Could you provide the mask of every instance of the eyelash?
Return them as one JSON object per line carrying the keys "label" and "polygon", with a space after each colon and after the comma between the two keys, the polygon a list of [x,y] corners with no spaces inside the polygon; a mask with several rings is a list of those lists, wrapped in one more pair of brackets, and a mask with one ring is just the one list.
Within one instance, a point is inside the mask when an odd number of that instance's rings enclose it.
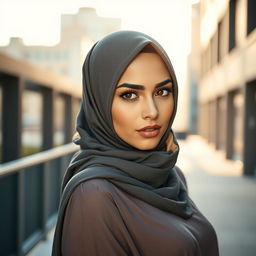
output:
{"label": "eyelash", "polygon": [[[130,101],[136,101],[138,99],[138,95],[137,91],[132,90],[128,90],[120,94],[120,97],[125,100]],[[167,93],[168,94],[160,97],[167,97],[172,91],[173,93],[173,88],[169,88],[169,87],[167,88],[162,88],[157,90],[156,93],[156,96],[160,96],[158,95],[157,94],[158,93],[161,91],[166,91]],[[136,96],[136,97],[132,99],[127,98],[125,97],[129,94],[135,94]]]}

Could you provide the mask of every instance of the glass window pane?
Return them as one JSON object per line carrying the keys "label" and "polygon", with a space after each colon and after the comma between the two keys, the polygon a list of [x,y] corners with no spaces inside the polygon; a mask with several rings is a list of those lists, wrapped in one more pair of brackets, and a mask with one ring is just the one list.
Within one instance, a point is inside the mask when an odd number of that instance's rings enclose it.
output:
{"label": "glass window pane", "polygon": [[233,143],[234,146],[233,159],[238,160],[242,160],[243,146],[243,106],[244,102],[243,95],[240,93],[236,93],[238,94],[235,94],[233,99],[234,115],[234,139]]}
{"label": "glass window pane", "polygon": [[217,146],[218,144],[218,149],[223,150],[225,149],[225,145],[226,135],[224,131],[225,131],[226,115],[226,102],[224,97],[219,97],[217,101],[218,106],[217,107],[217,124],[218,132],[217,130],[218,137],[218,141]]}
{"label": "glass window pane", "polygon": [[72,133],[74,134],[76,131],[76,120],[78,113],[80,109],[80,99],[76,99],[73,101],[72,112],[73,112],[72,115],[73,124],[72,125]]}
{"label": "glass window pane", "polygon": [[25,90],[23,94],[22,117],[22,156],[29,155],[40,151],[42,146],[42,97],[40,93],[33,91]]}
{"label": "glass window pane", "polygon": [[55,148],[56,146],[63,145],[65,142],[65,133],[64,126],[65,120],[64,120],[65,102],[65,98],[60,95],[58,95],[54,101],[54,109],[55,113],[54,114],[54,123],[55,127],[54,136],[54,144]]}

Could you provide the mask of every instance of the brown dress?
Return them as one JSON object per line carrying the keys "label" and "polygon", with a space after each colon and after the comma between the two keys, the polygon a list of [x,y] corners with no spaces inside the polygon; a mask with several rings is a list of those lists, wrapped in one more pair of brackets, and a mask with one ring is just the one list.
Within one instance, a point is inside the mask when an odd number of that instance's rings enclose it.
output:
{"label": "brown dress", "polygon": [[212,226],[204,216],[200,212],[192,201],[191,202],[194,212],[193,216],[189,219],[185,219],[154,207],[122,191],[106,179],[92,179],[78,185],[72,194],[66,209],[63,228],[62,239],[62,256],[124,256],[132,255],[137,256],[141,255],[150,256],[152,255],[165,256],[214,256],[219,255],[216,234]]}

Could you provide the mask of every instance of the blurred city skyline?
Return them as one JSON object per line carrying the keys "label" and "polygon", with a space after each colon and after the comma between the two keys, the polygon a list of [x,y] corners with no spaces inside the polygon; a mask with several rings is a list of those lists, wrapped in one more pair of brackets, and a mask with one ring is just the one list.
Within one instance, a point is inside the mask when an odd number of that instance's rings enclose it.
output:
{"label": "blurred city skyline", "polygon": [[[61,39],[61,17],[64,15],[78,15],[80,8],[85,7],[90,7],[95,8],[96,13],[99,17],[118,18],[121,20],[121,30],[136,30],[148,34],[160,42],[172,61],[180,88],[180,95],[179,108],[186,109],[187,99],[183,97],[187,94],[186,90],[187,76],[187,57],[190,52],[191,44],[191,27],[192,3],[199,2],[194,0],[141,0],[137,1],[113,0],[108,1],[98,0],[88,0],[62,1],[58,0],[50,1],[13,0],[7,1],[0,0],[0,30],[4,32],[0,36],[0,45],[8,45],[11,37],[21,38],[25,46],[32,46],[37,45],[53,47],[59,43]],[[187,117],[183,115],[182,122],[176,121],[176,127],[183,126],[187,121]],[[76,70],[81,70],[79,66],[78,69],[75,64],[70,62]]]}
{"label": "blurred city skyline", "polygon": [[176,67],[178,73],[183,73],[184,71],[180,70],[186,63],[186,57],[190,51],[191,27],[191,3],[197,1],[193,0],[173,0],[169,1],[163,0],[142,0],[138,1],[112,0],[108,1],[98,0],[88,0],[62,1],[58,0],[50,1],[13,0],[7,1],[0,0],[0,46],[8,45],[9,41],[11,37],[21,37],[25,45],[39,45],[52,46],[57,44],[60,39],[61,14],[74,14],[78,13],[80,7],[92,7],[96,9],[97,15],[105,17],[121,18],[121,29],[135,30],[147,33],[158,40],[163,46],[170,56]]}
{"label": "blurred city skyline", "polygon": [[[36,1],[26,0],[19,1],[15,0],[6,1],[0,0],[0,28],[1,32],[0,39],[0,45],[4,46],[8,44],[11,37],[21,37],[26,45],[40,45],[51,46],[57,44],[60,39],[61,14],[77,14],[80,7],[94,7],[99,16],[107,17],[120,18],[122,21],[121,29],[128,29],[141,30],[156,37],[162,38],[167,37],[166,32],[167,26],[177,35],[179,30],[183,31],[183,36],[190,32],[189,26],[191,22],[191,4],[199,1],[194,0],[173,0],[169,1],[163,0],[141,0],[137,1],[115,0],[106,1],[100,0],[76,0],[71,2],[64,0],[44,1],[40,0]],[[189,41],[185,40],[187,45],[189,45]]]}

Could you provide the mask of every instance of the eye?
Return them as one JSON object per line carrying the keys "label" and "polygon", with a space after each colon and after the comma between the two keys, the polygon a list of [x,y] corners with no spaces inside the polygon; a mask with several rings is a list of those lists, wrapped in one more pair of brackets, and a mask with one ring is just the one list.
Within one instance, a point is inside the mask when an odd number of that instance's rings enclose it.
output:
{"label": "eye", "polygon": [[138,97],[136,92],[132,91],[128,91],[123,93],[119,96],[122,98],[126,100],[128,100],[132,101],[137,99],[137,97]]}
{"label": "eye", "polygon": [[169,95],[172,90],[172,88],[162,88],[158,90],[157,89],[156,96],[160,96],[164,97]]}

